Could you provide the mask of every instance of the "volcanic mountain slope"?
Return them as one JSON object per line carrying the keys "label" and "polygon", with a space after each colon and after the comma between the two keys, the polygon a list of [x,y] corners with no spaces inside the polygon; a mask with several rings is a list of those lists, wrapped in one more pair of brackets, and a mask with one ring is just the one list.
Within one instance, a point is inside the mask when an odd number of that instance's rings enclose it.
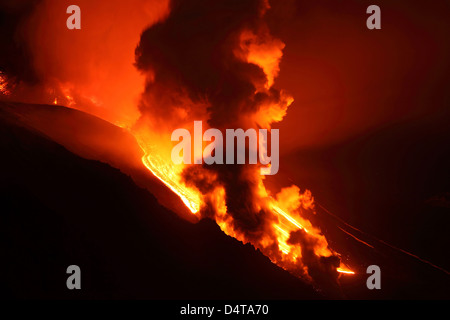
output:
{"label": "volcanic mountain slope", "polygon": [[[2,295],[8,297],[101,298],[323,298],[309,286],[274,265],[250,245],[245,245],[225,235],[212,221],[206,220],[193,224],[181,219],[166,207],[175,210],[178,215],[193,218],[192,214],[183,215],[184,204],[144,168],[140,160],[141,150],[130,133],[108,122],[79,111],[58,106],[24,104],[0,102],[1,187],[0,244],[4,255],[1,280]],[[311,187],[317,201],[315,221],[324,231],[330,243],[357,274],[340,277],[342,295],[325,296],[362,299],[448,298],[449,277],[444,272],[390,247],[368,235],[355,231],[338,218],[354,223],[346,214],[357,214],[363,218],[376,201],[367,202],[367,197],[387,194],[394,184],[406,192],[407,188],[390,179],[392,170],[377,169],[388,176],[383,180],[369,179],[370,184],[361,186],[360,195],[356,197],[350,188],[361,174],[360,166],[352,166],[353,156],[343,162],[347,166],[345,172],[332,161],[340,161],[342,153],[352,155],[377,149],[367,143],[357,147],[342,145],[337,155],[331,146],[286,162],[293,167],[287,172],[303,186]],[[386,212],[379,210],[389,227],[397,219],[404,219],[406,227],[420,224],[419,216],[427,218],[434,212],[426,206],[426,214],[413,211],[409,201],[418,200],[405,193],[403,198],[395,197],[394,208],[385,204]],[[66,267],[73,263],[82,268],[82,291],[66,290]],[[373,263],[382,268],[382,290],[367,290],[365,268]],[[445,248],[447,233],[434,228],[423,228],[414,237],[423,244],[429,238],[439,239],[437,248]],[[388,150],[377,152],[390,164],[402,164],[403,154]],[[446,268],[447,255],[429,257],[412,246],[413,252]],[[411,190],[434,191],[415,175]],[[360,206],[360,210],[333,208],[349,198]],[[438,135],[426,140],[445,147],[445,137],[440,130]],[[445,157],[439,156],[442,165],[427,166],[439,172],[446,168]],[[405,227],[396,228],[399,237],[413,238]],[[447,185],[432,179],[434,188],[445,190]],[[448,218],[434,224],[448,231]],[[337,219],[323,211],[321,204],[338,214]],[[423,142],[415,148],[421,152],[426,149]],[[368,246],[345,232],[347,231],[373,247]],[[373,171],[374,165],[369,162],[368,173]],[[301,178],[306,173],[311,173],[311,179]],[[376,142],[375,146],[386,146],[386,142]],[[366,225],[360,230],[372,232]],[[283,172],[276,176],[283,182]],[[439,206],[439,213],[449,209]],[[436,177],[428,171],[426,178]],[[415,136],[426,136],[418,130]],[[444,173],[439,181],[446,182]],[[417,164],[424,170],[423,161]],[[428,152],[427,160],[434,153]]]}
{"label": "volcanic mountain slope", "polygon": [[97,160],[110,165],[133,178],[137,184],[151,192],[163,206],[175,212],[185,219],[193,222],[197,220],[178,197],[170,191],[143,166],[141,159],[144,154],[133,135],[127,130],[99,118],[78,110],[55,105],[44,105],[7,102],[0,102],[0,116],[17,125],[39,132],[73,153],[86,159]]}
{"label": "volcanic mountain slope", "polygon": [[[4,117],[0,117],[1,183],[0,243],[2,255],[0,288],[2,297],[13,298],[223,298],[231,299],[250,298],[287,298],[291,299],[322,298],[314,289],[276,266],[250,245],[245,245],[227,236],[211,221],[205,220],[195,224],[182,220],[172,212],[162,207],[149,192],[139,187],[126,175],[104,163],[80,158],[39,132],[20,126]],[[81,290],[67,290],[66,285],[66,267],[74,264],[81,267]]]}

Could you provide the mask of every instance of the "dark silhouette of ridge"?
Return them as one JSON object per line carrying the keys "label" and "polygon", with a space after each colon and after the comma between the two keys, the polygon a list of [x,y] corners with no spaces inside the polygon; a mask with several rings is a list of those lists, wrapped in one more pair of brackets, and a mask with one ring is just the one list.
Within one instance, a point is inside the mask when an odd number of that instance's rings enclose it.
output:
{"label": "dark silhouette of ridge", "polygon": [[[445,140],[448,130],[435,125],[436,130],[409,130],[406,136],[414,148],[407,147],[408,152],[417,156],[405,157],[396,141],[406,135],[387,134],[389,144],[381,133],[371,138],[372,143],[344,144],[338,148],[328,147],[285,158],[289,171],[283,171],[277,176],[282,186],[288,185],[284,178],[286,173],[300,186],[311,188],[316,199],[317,214],[308,218],[321,227],[331,245],[357,274],[340,278],[340,292],[329,291],[320,293],[309,285],[279,268],[254,248],[225,235],[212,220],[204,220],[195,224],[180,218],[182,202],[143,167],[139,145],[130,133],[110,123],[80,111],[59,106],[39,105],[0,102],[0,146],[2,151],[0,188],[2,205],[0,216],[0,248],[2,255],[0,285],[2,298],[21,298],[101,299],[110,298],[187,299],[312,299],[333,298],[368,299],[448,299],[449,277],[444,272],[398,251],[372,237],[377,236],[395,245],[389,237],[414,239],[409,231],[414,224],[405,224],[393,234],[389,231],[394,223],[424,217],[426,223],[434,227],[423,228],[415,239],[423,245],[409,250],[425,259],[434,251],[427,249],[430,238],[438,240],[431,261],[446,269],[448,261],[444,251],[439,262],[439,248],[446,248],[448,222],[448,194],[435,192],[448,189]],[[385,234],[378,235],[368,228],[354,223],[355,218],[367,224],[368,210],[380,209],[383,202],[385,210],[377,210],[386,223],[381,229]],[[82,272],[82,290],[72,291],[66,288],[66,268],[73,264],[80,265]],[[380,265],[382,272],[382,290],[368,290],[366,286],[366,267],[372,264]],[[414,183],[404,184],[401,179],[393,179],[397,173],[410,172]],[[360,210],[338,210],[345,200],[354,202]],[[372,177],[358,189],[361,195],[355,196],[352,188],[366,176]],[[345,221],[369,233],[365,234],[346,226]],[[386,197],[396,188],[403,191],[392,198]],[[358,159],[363,166],[354,166],[352,159]],[[439,159],[434,152],[423,152],[429,150],[440,150]],[[412,197],[410,192],[419,193],[422,197]],[[421,161],[415,162],[418,155],[422,155]],[[431,198],[424,191],[437,195]],[[435,221],[429,217],[443,217]],[[404,157],[411,160],[403,164]],[[422,140],[409,138],[419,136]],[[366,153],[371,157],[361,158]]]}
{"label": "dark silhouette of ridge", "polygon": [[[0,116],[0,147],[2,151],[0,188],[2,208],[0,216],[0,247],[2,255],[0,286],[2,296],[8,298],[102,299],[107,298],[196,299],[316,299],[322,297],[316,290],[273,264],[264,256],[253,248],[225,235],[214,222],[207,220],[194,224],[180,219],[177,215],[161,206],[149,192],[139,187],[127,176],[106,164],[81,158],[40,133],[18,125]],[[81,267],[81,290],[67,290],[66,285],[66,268],[73,264]]]}

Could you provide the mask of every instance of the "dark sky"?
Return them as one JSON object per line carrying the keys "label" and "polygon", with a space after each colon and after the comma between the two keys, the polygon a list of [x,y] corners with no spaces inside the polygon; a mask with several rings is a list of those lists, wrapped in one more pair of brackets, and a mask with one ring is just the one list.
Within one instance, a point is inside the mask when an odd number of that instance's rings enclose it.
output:
{"label": "dark sky", "polygon": [[32,55],[27,44],[22,41],[21,36],[21,25],[34,11],[40,0],[28,0],[10,1],[0,0],[0,41],[1,45],[0,56],[0,70],[15,78],[32,83],[37,81],[37,77],[33,68],[31,60]]}
{"label": "dark sky", "polygon": [[[274,86],[290,91],[296,101],[289,108],[287,116],[280,125],[281,152],[288,152],[294,148],[324,145],[355,136],[398,121],[421,121],[430,118],[440,121],[446,116],[448,120],[450,65],[449,58],[450,3],[446,1],[341,1],[320,0],[316,1],[297,1],[289,6],[274,7],[273,11],[286,17],[283,23],[278,22],[272,29],[272,33],[281,38],[286,44],[278,78]],[[367,30],[366,25],[366,8],[373,3],[381,7],[381,30]]]}

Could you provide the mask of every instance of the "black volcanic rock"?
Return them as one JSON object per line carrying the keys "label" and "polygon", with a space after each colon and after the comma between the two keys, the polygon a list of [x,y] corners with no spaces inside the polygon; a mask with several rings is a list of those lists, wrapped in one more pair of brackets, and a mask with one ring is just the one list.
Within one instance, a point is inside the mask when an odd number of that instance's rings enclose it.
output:
{"label": "black volcanic rock", "polygon": [[[127,176],[106,164],[78,157],[40,133],[16,125],[0,117],[1,179],[0,249],[2,254],[0,286],[2,298],[59,298],[63,299],[84,298],[143,298],[162,299],[166,298],[247,299],[308,299],[321,297],[314,289],[276,266],[250,245],[245,245],[226,235],[211,221],[205,220],[195,224],[182,220],[172,212],[162,207],[149,192],[139,187]],[[66,285],[66,268],[73,264],[81,266],[81,290],[67,290]]]}

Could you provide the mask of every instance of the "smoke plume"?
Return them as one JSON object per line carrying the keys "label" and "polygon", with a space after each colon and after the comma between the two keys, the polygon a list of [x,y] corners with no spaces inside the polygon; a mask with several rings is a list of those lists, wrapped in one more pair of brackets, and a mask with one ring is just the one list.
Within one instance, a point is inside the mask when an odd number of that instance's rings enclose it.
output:
{"label": "smoke plume", "polygon": [[[136,65],[146,76],[146,86],[139,107],[142,115],[136,131],[147,129],[154,133],[147,140],[152,140],[149,155],[156,150],[162,150],[169,140],[171,131],[177,128],[192,129],[193,120],[202,120],[209,128],[228,129],[271,128],[272,123],[281,121],[293,99],[286,93],[273,87],[274,81],[278,73],[284,43],[271,35],[265,15],[270,8],[268,1],[256,0],[207,1],[203,0],[171,1],[169,16],[143,32],[136,50]],[[312,199],[309,193],[301,194],[297,187],[283,189],[279,195],[280,202],[266,189],[258,165],[192,165],[183,167],[181,174],[181,183],[201,193],[201,216],[213,218],[225,232],[244,242],[250,242],[266,254],[274,261],[296,274],[317,279],[326,274],[328,279],[337,277],[336,269],[339,265],[339,258],[330,251],[323,235],[301,216],[303,210],[312,210]],[[294,247],[284,252],[290,252],[290,261],[280,250],[280,244]],[[302,230],[302,240],[298,240],[298,221],[302,221],[303,228],[308,229],[308,233]],[[295,226],[288,226],[294,221]]]}

